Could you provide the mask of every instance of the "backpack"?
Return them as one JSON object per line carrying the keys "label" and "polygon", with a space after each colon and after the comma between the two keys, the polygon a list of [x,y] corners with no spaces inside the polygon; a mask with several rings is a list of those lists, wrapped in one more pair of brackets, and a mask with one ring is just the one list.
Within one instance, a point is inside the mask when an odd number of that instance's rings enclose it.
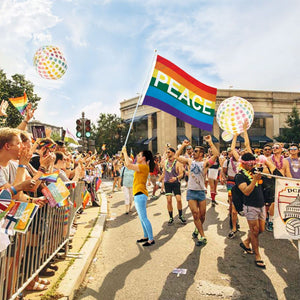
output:
{"label": "backpack", "polygon": [[[232,197],[232,202],[235,208],[239,215],[244,216],[243,207],[244,200],[244,195],[241,191],[236,184],[232,187],[231,191]],[[235,176],[235,179],[237,178],[236,177],[239,173],[238,172]],[[235,181],[236,183],[236,179]]]}

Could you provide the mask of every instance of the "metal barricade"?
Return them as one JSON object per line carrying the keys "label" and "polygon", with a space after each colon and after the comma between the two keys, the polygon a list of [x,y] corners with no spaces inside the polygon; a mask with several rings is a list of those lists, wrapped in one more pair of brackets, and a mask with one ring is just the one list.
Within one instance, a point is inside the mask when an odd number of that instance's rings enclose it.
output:
{"label": "metal barricade", "polygon": [[78,182],[76,187],[71,187],[69,199],[70,207],[57,207],[53,208],[47,205],[42,208],[38,209],[26,234],[17,233],[13,236],[10,236],[11,243],[6,250],[0,252],[0,299],[15,299],[25,288],[52,259],[65,244],[65,250],[66,252],[69,239],[70,229],[77,211],[81,208],[82,200],[82,194],[84,190],[84,182]]}

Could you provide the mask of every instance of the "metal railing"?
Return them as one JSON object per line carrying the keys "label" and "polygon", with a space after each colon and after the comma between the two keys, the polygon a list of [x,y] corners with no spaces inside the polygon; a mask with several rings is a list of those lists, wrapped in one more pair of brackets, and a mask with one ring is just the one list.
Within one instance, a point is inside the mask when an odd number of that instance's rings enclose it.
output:
{"label": "metal railing", "polygon": [[75,187],[70,186],[69,206],[52,208],[48,204],[42,208],[38,209],[26,234],[18,233],[10,237],[11,243],[6,250],[0,252],[0,299],[15,299],[26,287],[64,246],[65,255],[67,254],[70,230],[77,211],[81,208],[82,202],[82,194],[84,190],[85,182],[78,182]]}

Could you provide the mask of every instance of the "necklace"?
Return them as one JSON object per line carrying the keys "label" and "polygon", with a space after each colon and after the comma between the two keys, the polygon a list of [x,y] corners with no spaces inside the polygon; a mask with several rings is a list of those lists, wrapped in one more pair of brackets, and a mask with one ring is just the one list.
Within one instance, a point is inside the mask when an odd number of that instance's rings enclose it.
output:
{"label": "necklace", "polygon": [[[251,173],[243,168],[244,167],[240,167],[240,169],[247,178],[249,179],[250,183],[253,181],[253,177],[252,173]],[[256,182],[255,185],[258,186],[258,182]]]}
{"label": "necklace", "polygon": [[235,163],[234,162],[233,157],[231,157],[230,160],[232,168],[235,174],[237,173],[237,168]]}
{"label": "necklace", "polygon": [[169,160],[166,160],[165,168],[168,173],[169,173],[173,170],[172,169],[176,162],[175,158],[174,161],[173,160],[171,167],[169,164]]}
{"label": "necklace", "polygon": [[271,156],[273,162],[278,170],[281,170],[283,167],[283,156],[280,156],[280,160],[279,163],[277,162],[274,155]]}

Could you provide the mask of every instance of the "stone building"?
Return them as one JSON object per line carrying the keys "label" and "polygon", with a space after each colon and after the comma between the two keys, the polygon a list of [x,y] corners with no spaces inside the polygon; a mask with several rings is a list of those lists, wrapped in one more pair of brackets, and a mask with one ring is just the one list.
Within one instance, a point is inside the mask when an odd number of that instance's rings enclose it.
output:
{"label": "stone building", "polygon": [[[248,132],[252,147],[260,147],[267,142],[273,141],[273,137],[280,134],[285,125],[287,116],[295,105],[300,111],[300,93],[290,92],[259,91],[251,90],[218,89],[217,93],[216,110],[222,101],[233,96],[238,96],[247,100],[253,105],[255,113],[254,121]],[[162,152],[167,142],[175,146],[187,138],[191,141],[193,145],[202,144],[203,138],[206,134],[213,134],[213,140],[220,149],[224,149],[230,144],[224,142],[221,137],[222,130],[219,128],[215,117],[212,132],[207,132],[182,121],[171,115],[150,106],[143,105],[138,107],[134,124],[134,129],[138,136],[137,144],[145,148],[147,147],[154,152]],[[127,122],[131,121],[138,99],[138,96],[124,101],[120,103],[121,118]],[[243,138],[239,136],[237,145],[242,147]]]}

